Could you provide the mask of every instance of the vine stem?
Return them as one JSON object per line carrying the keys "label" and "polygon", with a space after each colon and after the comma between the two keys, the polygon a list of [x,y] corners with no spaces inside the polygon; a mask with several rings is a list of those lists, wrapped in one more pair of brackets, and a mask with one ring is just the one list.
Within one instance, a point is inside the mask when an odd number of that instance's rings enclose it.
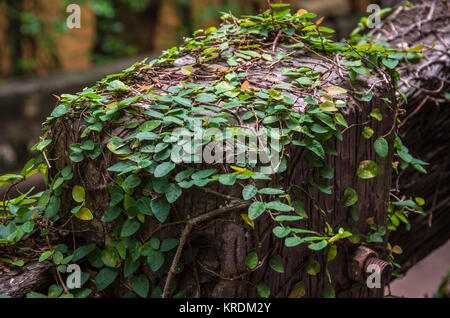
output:
{"label": "vine stem", "polygon": [[167,277],[162,295],[162,298],[167,298],[169,294],[170,288],[171,283],[174,277],[177,270],[178,266],[184,247],[193,228],[197,224],[224,213],[233,210],[243,209],[248,207],[252,203],[248,202],[240,203],[236,204],[232,204],[206,213],[194,218],[187,221],[186,225],[181,234],[180,241],[170,268]]}

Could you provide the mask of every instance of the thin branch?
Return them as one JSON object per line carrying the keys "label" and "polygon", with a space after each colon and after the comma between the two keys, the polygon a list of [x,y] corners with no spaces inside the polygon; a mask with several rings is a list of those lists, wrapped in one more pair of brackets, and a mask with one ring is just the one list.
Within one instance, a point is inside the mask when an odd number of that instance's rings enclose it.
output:
{"label": "thin branch", "polygon": [[170,286],[173,279],[177,270],[178,266],[184,247],[193,228],[197,224],[212,218],[219,215],[233,210],[237,210],[246,208],[252,203],[248,202],[242,203],[241,202],[237,204],[231,204],[222,208],[217,209],[201,215],[192,219],[188,220],[184,229],[181,235],[179,244],[170,268],[168,274],[162,295],[162,298],[167,298],[169,294]]}

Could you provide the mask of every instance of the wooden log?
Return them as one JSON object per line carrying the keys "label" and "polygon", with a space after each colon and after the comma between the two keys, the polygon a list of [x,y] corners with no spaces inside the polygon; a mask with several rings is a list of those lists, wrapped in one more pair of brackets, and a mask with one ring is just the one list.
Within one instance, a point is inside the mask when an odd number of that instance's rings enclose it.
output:
{"label": "wooden log", "polygon": [[4,273],[0,277],[0,294],[18,298],[27,296],[25,295],[32,291],[41,291],[42,288],[46,292],[48,287],[52,280],[52,271],[53,265],[49,262],[32,262],[25,265],[17,271],[16,270]]}
{"label": "wooden log", "polygon": [[412,216],[410,232],[404,229],[392,233],[389,239],[404,248],[405,253],[397,258],[402,267],[399,271],[403,273],[449,239],[450,212],[450,185],[447,181],[450,177],[450,158],[448,148],[450,137],[448,130],[450,123],[450,111],[448,95],[450,76],[450,18],[448,1],[414,1],[414,7],[400,6],[389,16],[380,29],[374,30],[372,34],[376,40],[386,41],[395,47],[409,49],[423,45],[427,48],[424,58],[415,64],[405,64],[399,67],[401,78],[399,85],[400,91],[406,95],[405,113],[401,116],[400,135],[414,156],[422,156],[421,159],[429,163],[426,175],[411,169],[401,172],[399,179],[394,176],[395,190],[406,196],[418,196],[426,199],[425,209],[427,216]]}

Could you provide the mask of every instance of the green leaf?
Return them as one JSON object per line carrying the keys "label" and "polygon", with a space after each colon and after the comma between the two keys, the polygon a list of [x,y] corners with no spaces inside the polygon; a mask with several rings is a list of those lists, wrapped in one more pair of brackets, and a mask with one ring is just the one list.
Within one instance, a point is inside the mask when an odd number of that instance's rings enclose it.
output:
{"label": "green leaf", "polygon": [[307,77],[299,77],[301,78],[297,79],[297,82],[302,85],[307,86],[308,86],[312,85],[312,81],[311,78]]}
{"label": "green leaf", "polygon": [[332,262],[330,261],[334,260],[337,255],[337,246],[335,245],[330,245],[327,250],[326,254],[326,258],[327,262]]}
{"label": "green leaf", "polygon": [[256,187],[252,185],[248,185],[243,188],[242,195],[244,200],[249,200],[254,197],[257,193],[258,191]]}
{"label": "green leaf", "polygon": [[175,238],[169,238],[162,241],[161,246],[160,251],[163,252],[167,252],[175,248],[179,244],[179,240]]}
{"label": "green leaf", "polygon": [[162,121],[160,120],[150,120],[143,123],[139,126],[139,130],[142,132],[148,132],[152,131],[161,125]]}
{"label": "green leaf", "polygon": [[265,204],[264,202],[256,201],[250,205],[250,206],[248,210],[248,215],[250,220],[253,220],[259,217],[265,210],[266,209]]}
{"label": "green leaf", "polygon": [[51,219],[56,216],[60,208],[61,201],[60,197],[52,196],[50,199],[44,215],[45,220],[46,219]]}
{"label": "green leaf", "polygon": [[306,147],[311,151],[317,155],[318,157],[323,158],[325,157],[325,152],[322,145],[321,146],[320,142],[314,139],[310,139],[306,144]]}
{"label": "green leaf", "polygon": [[186,107],[191,107],[192,105],[192,101],[190,99],[178,96],[175,96],[173,99],[175,102]]}
{"label": "green leaf", "polygon": [[203,170],[193,173],[195,174],[192,174],[191,178],[194,180],[204,179],[207,178],[212,175],[212,174],[216,172],[216,169],[205,169],[207,170]]}
{"label": "green leaf", "polygon": [[184,170],[176,174],[175,178],[176,182],[180,182],[187,178],[191,176],[195,171],[193,168],[189,168],[189,169]]}
{"label": "green leaf", "polygon": [[125,221],[122,227],[120,236],[123,237],[128,237],[132,235],[137,232],[140,227],[140,223],[134,219],[129,219]]}
{"label": "green leaf", "polygon": [[141,260],[139,259],[135,261],[130,257],[129,257],[125,260],[123,272],[124,270],[124,276],[127,277],[133,274],[141,265]]}
{"label": "green leaf", "polygon": [[327,129],[322,126],[317,124],[313,124],[311,127],[311,129],[313,132],[321,134],[329,132],[328,131],[328,129]]}
{"label": "green leaf", "polygon": [[325,287],[323,291],[323,297],[326,298],[335,298],[335,291],[333,285],[330,283],[328,283]]}
{"label": "green leaf", "polygon": [[62,104],[58,106],[57,106],[50,115],[51,117],[56,118],[60,117],[67,113],[69,110],[71,106],[70,105],[66,105]]}
{"label": "green leaf", "polygon": [[350,211],[351,216],[354,221],[357,222],[359,219],[359,209],[357,205],[353,205]]}
{"label": "green leaf", "polygon": [[140,297],[146,298],[148,296],[150,284],[148,279],[145,275],[141,274],[132,278],[131,284],[133,291],[137,293]]}
{"label": "green leaf", "polygon": [[75,201],[79,203],[82,203],[85,199],[85,191],[83,187],[78,185],[75,185],[72,189],[72,196]]}
{"label": "green leaf", "polygon": [[279,211],[284,212],[289,212],[294,210],[294,208],[279,201],[274,201],[267,203],[265,206],[266,209],[270,209]]}
{"label": "green leaf", "polygon": [[175,202],[182,194],[182,189],[178,186],[175,184],[170,184],[168,188],[166,189],[165,194],[166,197],[168,202],[171,203]]}
{"label": "green leaf", "polygon": [[275,100],[282,100],[283,98],[283,97],[282,93],[277,91],[273,89],[269,89],[271,90],[268,90],[268,93],[271,98]]}
{"label": "green leaf", "polygon": [[328,244],[327,240],[322,240],[317,243],[310,244],[309,243],[308,248],[312,250],[317,251],[324,249]]}
{"label": "green leaf", "polygon": [[399,63],[399,61],[395,59],[383,58],[382,61],[383,65],[384,65],[390,69],[394,69]]}
{"label": "green leaf", "polygon": [[380,170],[378,166],[375,162],[368,160],[363,160],[359,165],[357,171],[357,175],[362,179],[369,179],[377,176],[380,172]]}
{"label": "green leaf", "polygon": [[96,286],[99,291],[102,291],[112,283],[113,283],[117,276],[120,270],[107,267],[106,267],[99,271],[99,272],[96,277]]}
{"label": "green leaf", "polygon": [[269,264],[271,268],[275,271],[280,273],[284,273],[283,259],[282,258],[280,255],[276,254],[269,260]]}
{"label": "green leaf", "polygon": [[76,262],[80,260],[91,253],[95,248],[97,246],[93,243],[90,244],[86,245],[85,245],[76,249],[73,254],[74,256],[72,260],[74,262]]}
{"label": "green leaf", "polygon": [[287,227],[277,226],[272,231],[274,235],[278,238],[283,238],[290,234],[291,233],[291,229]]}
{"label": "green leaf", "polygon": [[208,93],[200,93],[202,94],[198,94],[196,99],[198,102],[205,103],[212,103],[216,102],[218,98],[217,97],[216,95]]}
{"label": "green leaf", "polygon": [[174,163],[170,162],[164,162],[157,166],[154,173],[154,176],[158,178],[166,176],[169,173],[174,169],[176,165]]}
{"label": "green leaf", "polygon": [[257,293],[258,297],[263,298],[268,298],[270,295],[270,289],[268,285],[264,282],[259,282],[259,284],[257,286]]}
{"label": "green leaf", "polygon": [[262,53],[262,58],[267,61],[272,62],[273,60],[272,56],[268,54],[264,53],[263,55]]}
{"label": "green leaf", "polygon": [[128,193],[133,189],[140,185],[141,184],[141,180],[139,176],[135,174],[131,174],[124,180],[122,184],[122,188]]}
{"label": "green leaf", "polygon": [[53,251],[46,251],[44,252],[40,255],[40,256],[38,261],[41,262],[45,260],[46,260],[53,255]]}
{"label": "green leaf", "polygon": [[339,206],[344,207],[352,206],[353,205],[357,202],[358,198],[358,196],[357,191],[350,187],[347,187],[344,192],[344,194],[340,201],[339,202]]}
{"label": "green leaf", "polygon": [[275,217],[275,220],[278,222],[293,221],[302,220],[303,218],[303,217],[296,215],[279,215]]}
{"label": "green leaf", "polygon": [[258,191],[259,194],[274,195],[279,195],[284,193],[284,190],[272,188],[263,188]]}
{"label": "green leaf", "polygon": [[161,197],[157,199],[152,201],[151,206],[153,213],[156,218],[160,223],[164,223],[166,220],[169,214],[170,210],[170,204],[166,198],[167,197]]}
{"label": "green leaf", "polygon": [[144,215],[147,215],[152,216],[153,214],[151,207],[151,205],[152,201],[150,197],[143,197],[137,200],[137,207],[140,213]]}
{"label": "green leaf", "polygon": [[[145,131],[145,132],[138,133],[136,136],[136,139],[141,140],[149,140],[151,141],[159,139],[158,135],[155,133],[149,131]],[[111,150],[110,147],[109,149]]]}
{"label": "green leaf", "polygon": [[388,143],[385,138],[381,137],[375,141],[374,146],[376,152],[380,157],[384,158],[387,156],[389,149]]}
{"label": "green leaf", "polygon": [[224,185],[231,186],[235,184],[236,179],[236,175],[231,173],[227,174],[223,174],[219,176],[219,182]]}
{"label": "green leaf", "polygon": [[382,115],[379,108],[376,108],[371,111],[370,116],[374,118],[379,121],[383,120],[382,119]]}
{"label": "green leaf", "polygon": [[335,114],[336,122],[338,123],[342,126],[346,127],[347,129],[348,125],[348,124],[344,117],[341,113],[337,113]]}
{"label": "green leaf", "polygon": [[130,88],[121,81],[119,80],[114,80],[107,84],[109,85],[108,90],[123,91],[131,90],[131,88]]}
{"label": "green leaf", "polygon": [[287,237],[285,240],[285,246],[288,247],[294,247],[305,242],[302,238],[298,237]]}
{"label": "green leaf", "polygon": [[155,272],[159,270],[162,266],[163,265],[165,260],[164,255],[161,251],[152,250],[150,251],[149,252],[147,258],[147,264],[149,265],[153,272]]}
{"label": "green leaf", "polygon": [[252,251],[247,255],[245,259],[245,263],[248,268],[253,269],[257,266],[259,262],[258,255],[256,252],[257,251]]}

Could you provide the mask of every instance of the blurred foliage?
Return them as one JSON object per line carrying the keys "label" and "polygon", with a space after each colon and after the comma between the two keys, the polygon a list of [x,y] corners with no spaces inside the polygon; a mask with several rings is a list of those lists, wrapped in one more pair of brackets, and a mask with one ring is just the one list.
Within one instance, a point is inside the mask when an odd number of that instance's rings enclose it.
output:
{"label": "blurred foliage", "polygon": [[437,292],[433,295],[433,298],[450,298],[450,269],[447,274],[442,280]]}
{"label": "blurred foliage", "polygon": [[[142,23],[151,19],[150,23],[155,25],[166,18],[176,19],[180,21],[179,26],[175,32],[179,42],[184,35],[192,33],[203,22],[212,20],[219,21],[219,12],[230,11],[236,14],[243,14],[251,12],[258,8],[257,3],[262,4],[259,0],[240,1],[236,0],[207,0],[203,6],[193,6],[194,0],[56,0],[60,3],[61,8],[66,8],[68,4],[74,3],[92,8],[97,18],[97,22],[95,50],[90,54],[94,63],[106,63],[119,58],[130,56],[148,50],[148,47],[129,40],[129,35],[137,30],[129,30],[125,27],[126,21],[135,20]],[[0,8],[6,13],[9,24],[9,44],[11,48],[12,66],[12,75],[17,75],[29,73],[33,73],[36,67],[36,61],[32,58],[23,56],[23,39],[38,43],[51,58],[55,53],[55,44],[60,34],[69,31],[65,22],[66,14],[64,10],[60,18],[49,21],[42,21],[35,13],[25,9],[25,0],[5,0],[0,3]],[[160,10],[164,2],[171,1],[178,17],[162,17]],[[195,7],[197,11],[193,13],[193,7]]]}

